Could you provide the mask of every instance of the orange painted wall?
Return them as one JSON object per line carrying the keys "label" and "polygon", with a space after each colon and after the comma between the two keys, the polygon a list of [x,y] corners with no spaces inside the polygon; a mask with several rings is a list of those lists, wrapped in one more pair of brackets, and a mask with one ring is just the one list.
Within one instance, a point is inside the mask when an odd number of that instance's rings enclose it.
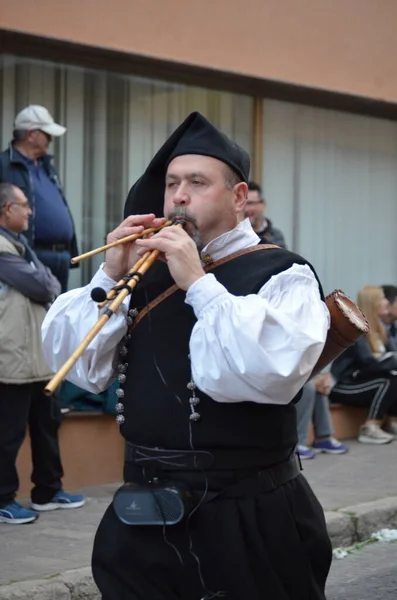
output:
{"label": "orange painted wall", "polygon": [[19,0],[13,3],[8,0],[0,0],[0,27],[112,49],[264,78],[396,102],[397,96],[396,58],[397,54],[397,0],[107,0]]}

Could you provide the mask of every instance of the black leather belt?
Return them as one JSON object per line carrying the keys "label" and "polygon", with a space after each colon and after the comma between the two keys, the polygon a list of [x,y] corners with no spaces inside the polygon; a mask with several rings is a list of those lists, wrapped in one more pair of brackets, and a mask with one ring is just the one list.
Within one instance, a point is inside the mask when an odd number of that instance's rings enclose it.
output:
{"label": "black leather belt", "polygon": [[69,251],[70,245],[68,244],[63,244],[61,243],[57,244],[43,243],[39,242],[35,242],[34,247],[35,250],[49,250],[54,251],[61,252],[66,250]]}
{"label": "black leather belt", "polygon": [[252,477],[243,479],[219,493],[213,493],[209,492],[208,502],[218,497],[225,498],[234,498],[254,496],[261,493],[273,491],[281,486],[294,479],[300,474],[301,470],[300,462],[298,457],[295,453],[289,460],[273,467],[265,469]]}
{"label": "black leather belt", "polygon": [[295,453],[293,448],[275,452],[267,452],[263,450],[223,449],[191,451],[187,450],[154,448],[137,445],[126,442],[125,463],[142,468],[146,467],[170,471],[189,471],[202,469],[223,471],[230,470],[255,469],[260,470],[284,463]]}
{"label": "black leather belt", "polygon": [[[226,484],[222,490],[208,489],[203,496],[201,488],[195,486],[195,480],[190,481],[186,476],[190,477],[198,469],[194,465],[194,461],[205,458],[206,453],[199,451],[189,454],[188,464],[181,466],[175,466],[185,452],[169,451],[157,451],[153,448],[144,450],[139,446],[128,445],[131,461],[126,461],[126,465],[133,465],[134,470],[138,467],[138,473],[145,473],[145,466],[155,467],[151,476],[169,477],[167,471],[171,472],[171,478],[178,480],[183,476],[182,482],[191,487],[191,491],[197,503],[207,503],[218,499],[233,498],[243,498],[257,496],[258,494],[271,492],[298,477],[301,471],[301,463],[295,451],[281,462],[272,466],[257,468],[252,467],[252,460],[250,469],[239,469],[235,465],[229,468],[224,470],[232,471],[237,480],[233,483]],[[212,469],[207,470],[202,464],[202,469],[208,484],[211,478]],[[158,455],[156,461],[146,453],[150,450]],[[210,454],[215,457],[211,465],[216,463],[216,452]],[[137,481],[133,475],[131,481]],[[251,454],[252,459],[252,452],[246,451],[247,454]],[[191,474],[186,475],[189,469]],[[227,454],[232,454],[228,450]]]}

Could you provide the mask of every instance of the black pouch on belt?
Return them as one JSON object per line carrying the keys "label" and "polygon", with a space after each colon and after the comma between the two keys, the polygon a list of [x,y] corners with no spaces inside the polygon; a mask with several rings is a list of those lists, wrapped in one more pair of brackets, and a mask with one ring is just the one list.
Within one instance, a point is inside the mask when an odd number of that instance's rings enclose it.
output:
{"label": "black pouch on belt", "polygon": [[194,506],[193,495],[180,483],[162,480],[145,484],[127,483],[117,490],[113,499],[113,508],[119,520],[128,525],[135,526],[149,525],[154,526],[174,525],[186,518]]}

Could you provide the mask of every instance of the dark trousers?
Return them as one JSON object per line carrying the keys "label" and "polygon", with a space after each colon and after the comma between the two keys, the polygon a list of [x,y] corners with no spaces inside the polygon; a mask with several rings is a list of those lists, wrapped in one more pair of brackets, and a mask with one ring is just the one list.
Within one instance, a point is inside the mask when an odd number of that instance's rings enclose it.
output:
{"label": "dark trousers", "polygon": [[397,416],[397,377],[392,375],[382,375],[382,376],[356,380],[352,382],[340,383],[336,384],[332,390],[330,396],[331,402],[337,403],[349,406],[364,407],[369,407],[368,420],[381,420],[386,416]]}
{"label": "dark trousers", "polygon": [[31,493],[32,502],[39,504],[44,504],[50,501],[57,491],[62,488],[61,479],[63,474],[58,441],[58,431],[61,420],[61,413],[53,397],[44,396],[43,390],[46,382],[38,382],[33,384],[10,385],[0,383],[0,507],[7,505],[15,499],[18,490],[19,482],[16,466],[17,456],[25,437],[27,426],[29,426],[33,466],[32,479],[34,486]]}
{"label": "dark trousers", "polygon": [[[325,600],[325,585],[331,563],[332,551],[322,508],[304,477],[300,475],[274,491],[227,499],[216,499],[200,506],[191,519],[170,527],[152,526],[129,526],[119,521],[111,505],[102,520],[95,539],[92,562],[93,575],[103,600],[196,600],[212,598],[230,600]],[[212,472],[211,477],[223,485],[233,473]]]}
{"label": "dark trousers", "polygon": [[69,252],[65,250],[63,251],[55,251],[48,249],[35,249],[35,252],[40,261],[52,271],[53,275],[57,278],[61,285],[61,293],[65,293],[68,288],[68,282],[71,256]]}

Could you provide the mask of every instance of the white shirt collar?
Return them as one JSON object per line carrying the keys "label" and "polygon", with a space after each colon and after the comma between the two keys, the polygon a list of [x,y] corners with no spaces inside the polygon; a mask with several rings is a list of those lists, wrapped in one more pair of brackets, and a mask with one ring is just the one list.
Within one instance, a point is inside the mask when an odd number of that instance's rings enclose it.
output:
{"label": "white shirt collar", "polygon": [[251,226],[250,220],[246,218],[233,229],[210,241],[202,250],[200,254],[203,263],[206,264],[219,260],[235,252],[255,245],[259,243],[260,239]]}

